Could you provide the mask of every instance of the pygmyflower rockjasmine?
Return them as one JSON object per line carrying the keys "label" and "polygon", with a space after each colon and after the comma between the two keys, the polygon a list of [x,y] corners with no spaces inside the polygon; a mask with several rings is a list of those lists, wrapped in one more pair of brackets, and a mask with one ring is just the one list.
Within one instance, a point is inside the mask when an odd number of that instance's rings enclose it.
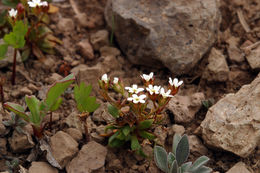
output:
{"label": "pygmyflower rockjasmine", "polygon": [[9,16],[15,18],[16,18],[17,14],[18,11],[14,9],[12,9],[8,11]]}
{"label": "pygmyflower rockjasmine", "polygon": [[167,90],[169,91],[165,92],[164,88],[161,88],[160,93],[161,94],[163,98],[172,97],[174,96],[169,94],[172,92],[170,91],[172,90]]}
{"label": "pygmyflower rockjasmine", "polygon": [[118,77],[114,77],[113,84],[118,84],[119,80],[119,78]]}
{"label": "pygmyflower rockjasmine", "polygon": [[136,104],[139,103],[145,103],[145,100],[144,100],[146,97],[147,96],[143,94],[143,95],[138,96],[137,94],[133,94],[132,97],[127,98],[128,101],[131,101]]}
{"label": "pygmyflower rockjasmine", "polygon": [[184,83],[182,82],[184,81],[178,81],[177,77],[176,79],[175,77],[173,81],[171,77],[169,77],[169,83],[170,85],[175,87],[176,88],[177,88]]}
{"label": "pygmyflower rockjasmine", "polygon": [[141,78],[145,80],[147,82],[149,82],[153,77],[153,72],[152,72],[148,75],[145,74],[141,75]]}
{"label": "pygmyflower rockjasmine", "polygon": [[161,86],[158,86],[154,85],[156,86],[151,85],[147,85],[149,86],[145,89],[151,94],[149,95],[158,94],[160,93],[160,90]]}
{"label": "pygmyflower rockjasmine", "polygon": [[33,8],[38,7],[44,6],[48,6],[48,3],[45,1],[41,2],[41,0],[31,0],[33,1],[28,1],[28,5]]}
{"label": "pygmyflower rockjasmine", "polygon": [[143,91],[145,89],[141,88],[137,88],[139,87],[135,84],[133,84],[132,87],[125,87],[126,91],[127,89],[129,93],[133,93],[138,94],[138,93]]}
{"label": "pygmyflower rockjasmine", "polygon": [[102,81],[106,83],[110,82],[109,81],[109,79],[107,75],[107,74],[103,74],[101,78]]}

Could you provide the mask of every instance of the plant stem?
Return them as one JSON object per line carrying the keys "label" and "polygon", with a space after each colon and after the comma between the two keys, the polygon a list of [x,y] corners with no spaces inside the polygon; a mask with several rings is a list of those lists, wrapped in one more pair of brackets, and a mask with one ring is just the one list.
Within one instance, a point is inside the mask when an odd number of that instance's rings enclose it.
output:
{"label": "plant stem", "polygon": [[50,113],[50,118],[49,127],[51,131],[52,129],[52,121],[53,115],[51,111]]}
{"label": "plant stem", "polygon": [[0,89],[1,101],[3,110],[5,111],[4,105],[4,101],[5,103],[4,96],[3,85],[4,84],[0,83]]}
{"label": "plant stem", "polygon": [[15,85],[16,71],[16,63],[17,49],[14,50],[13,62],[13,66],[12,79],[12,85]]}

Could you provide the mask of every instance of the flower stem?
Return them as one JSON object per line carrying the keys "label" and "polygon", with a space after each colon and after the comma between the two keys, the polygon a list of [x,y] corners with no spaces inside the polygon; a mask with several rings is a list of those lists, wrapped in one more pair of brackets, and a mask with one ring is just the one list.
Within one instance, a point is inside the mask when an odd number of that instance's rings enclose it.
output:
{"label": "flower stem", "polygon": [[14,52],[13,61],[13,65],[12,78],[12,85],[15,85],[16,71],[16,63],[17,49],[15,49]]}
{"label": "flower stem", "polygon": [[5,101],[4,96],[3,85],[4,84],[0,83],[0,89],[1,101],[3,110],[5,111],[4,104]]}

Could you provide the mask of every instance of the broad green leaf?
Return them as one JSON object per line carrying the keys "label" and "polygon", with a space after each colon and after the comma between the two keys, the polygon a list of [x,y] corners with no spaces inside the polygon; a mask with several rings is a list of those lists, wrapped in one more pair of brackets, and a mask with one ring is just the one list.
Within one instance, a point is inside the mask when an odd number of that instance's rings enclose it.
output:
{"label": "broad green leaf", "polygon": [[74,95],[77,105],[78,110],[81,112],[87,111],[85,109],[86,101],[89,96],[90,92],[91,94],[92,87],[91,85],[85,86],[87,85],[83,82],[81,82],[79,86],[77,84],[74,88]]}
{"label": "broad green leaf", "polygon": [[141,147],[141,145],[140,145],[138,140],[136,136],[134,135],[132,136],[131,137],[131,149],[135,151],[135,150],[139,150]]}
{"label": "broad green leaf", "polygon": [[41,122],[40,109],[40,101],[34,96],[26,96],[25,99],[25,101],[30,111],[30,118],[31,122],[37,126],[40,126]]}
{"label": "broad green leaf", "polygon": [[15,33],[11,32],[10,33],[5,35],[3,39],[4,39],[5,42],[13,47],[18,49],[19,48],[23,48],[25,44],[25,41],[24,36],[20,35],[16,35]]}
{"label": "broad green leaf", "polygon": [[173,138],[172,151],[175,156],[176,156],[176,149],[178,144],[181,139],[181,135],[180,135],[176,133]]}
{"label": "broad green leaf", "polygon": [[117,134],[116,140],[117,139],[125,141],[125,136],[122,132],[121,130],[118,136]]}
{"label": "broad green leaf", "polygon": [[195,173],[211,173],[212,171],[212,169],[208,167],[204,166],[203,166],[199,168],[195,171],[190,171],[188,172]]}
{"label": "broad green leaf", "polygon": [[181,172],[184,172],[185,173],[186,171],[187,173],[192,164],[192,162],[188,162],[181,165]]}
{"label": "broad green leaf", "polygon": [[128,136],[131,130],[130,126],[128,125],[126,125],[126,126],[122,128],[122,131],[125,136]]}
{"label": "broad green leaf", "polygon": [[189,144],[187,135],[183,135],[180,141],[177,146],[176,151],[176,158],[178,165],[182,165],[187,159],[189,155]]}
{"label": "broad green leaf", "polygon": [[171,152],[169,153],[168,154],[167,160],[168,164],[168,165],[172,165],[172,164],[175,159],[175,157],[173,153]]}
{"label": "broad green leaf", "polygon": [[153,135],[153,134],[143,130],[141,131],[139,131],[139,135],[144,138],[146,139],[153,140],[155,139],[155,135]]}
{"label": "broad green leaf", "polygon": [[120,131],[117,131],[117,132],[110,137],[109,136],[108,145],[111,147],[119,147],[123,145],[124,143],[124,141],[117,139],[116,138],[119,134]]}
{"label": "broad green leaf", "polygon": [[47,104],[47,110],[50,110],[55,104],[59,98],[65,91],[74,81],[75,79],[73,74],[69,75],[63,79],[57,82],[53,85],[51,87],[48,92],[45,101],[46,106]]}
{"label": "broad green leaf", "polygon": [[202,156],[198,158],[193,164],[190,168],[189,171],[193,172],[197,170],[197,169],[201,167],[209,161],[209,158],[205,156]]}
{"label": "broad green leaf", "polygon": [[50,109],[50,111],[55,111],[59,108],[62,103],[62,99],[60,96],[52,106]]}
{"label": "broad green leaf", "polygon": [[170,168],[170,169],[169,173],[179,173],[178,165],[176,160],[174,160],[171,165]]}
{"label": "broad green leaf", "polygon": [[155,146],[154,151],[154,159],[156,164],[158,168],[165,172],[169,171],[168,170],[167,155],[167,153],[165,149],[159,146]]}
{"label": "broad green leaf", "polygon": [[24,108],[21,106],[17,104],[8,102],[4,104],[4,107],[9,110],[13,112],[22,118],[26,121],[29,122],[29,118],[27,114],[25,112]]}
{"label": "broad green leaf", "polygon": [[118,118],[119,117],[119,113],[118,109],[114,106],[110,104],[108,106],[108,111],[113,117]]}
{"label": "broad green leaf", "polygon": [[94,97],[88,97],[86,101],[86,111],[90,113],[90,112],[94,112],[100,105],[101,104],[96,103],[96,98]]}
{"label": "broad green leaf", "polygon": [[23,38],[26,34],[28,30],[28,26],[27,25],[22,22],[24,21],[16,21],[15,26],[14,24],[13,30],[14,34],[18,36],[23,36]]}
{"label": "broad green leaf", "polygon": [[145,120],[139,123],[137,127],[139,130],[147,129],[150,128],[154,121],[154,119],[147,119],[149,120]]}
{"label": "broad green leaf", "polygon": [[0,60],[3,59],[4,59],[8,49],[8,44],[3,44],[1,45],[0,46]]}

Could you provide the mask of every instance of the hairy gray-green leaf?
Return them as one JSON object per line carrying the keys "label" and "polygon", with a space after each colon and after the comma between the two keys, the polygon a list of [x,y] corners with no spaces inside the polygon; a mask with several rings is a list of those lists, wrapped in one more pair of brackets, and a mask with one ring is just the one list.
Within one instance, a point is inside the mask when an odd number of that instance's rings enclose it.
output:
{"label": "hairy gray-green leaf", "polygon": [[176,158],[178,165],[182,165],[187,159],[189,155],[189,144],[187,135],[183,135],[181,139],[177,146],[176,151]]}
{"label": "hairy gray-green leaf", "polygon": [[169,173],[179,173],[178,165],[176,160],[172,162]]}
{"label": "hairy gray-green leaf", "polygon": [[205,156],[202,156],[198,158],[193,164],[190,168],[189,171],[193,172],[197,170],[209,161],[209,158]]}
{"label": "hairy gray-green leaf", "polygon": [[181,135],[180,135],[176,133],[175,134],[173,138],[172,151],[175,156],[176,156],[176,149],[178,144],[181,139]]}
{"label": "hairy gray-green leaf", "polygon": [[156,164],[158,168],[165,172],[169,171],[168,170],[167,154],[166,150],[163,148],[159,146],[155,146],[154,151],[154,159]]}

